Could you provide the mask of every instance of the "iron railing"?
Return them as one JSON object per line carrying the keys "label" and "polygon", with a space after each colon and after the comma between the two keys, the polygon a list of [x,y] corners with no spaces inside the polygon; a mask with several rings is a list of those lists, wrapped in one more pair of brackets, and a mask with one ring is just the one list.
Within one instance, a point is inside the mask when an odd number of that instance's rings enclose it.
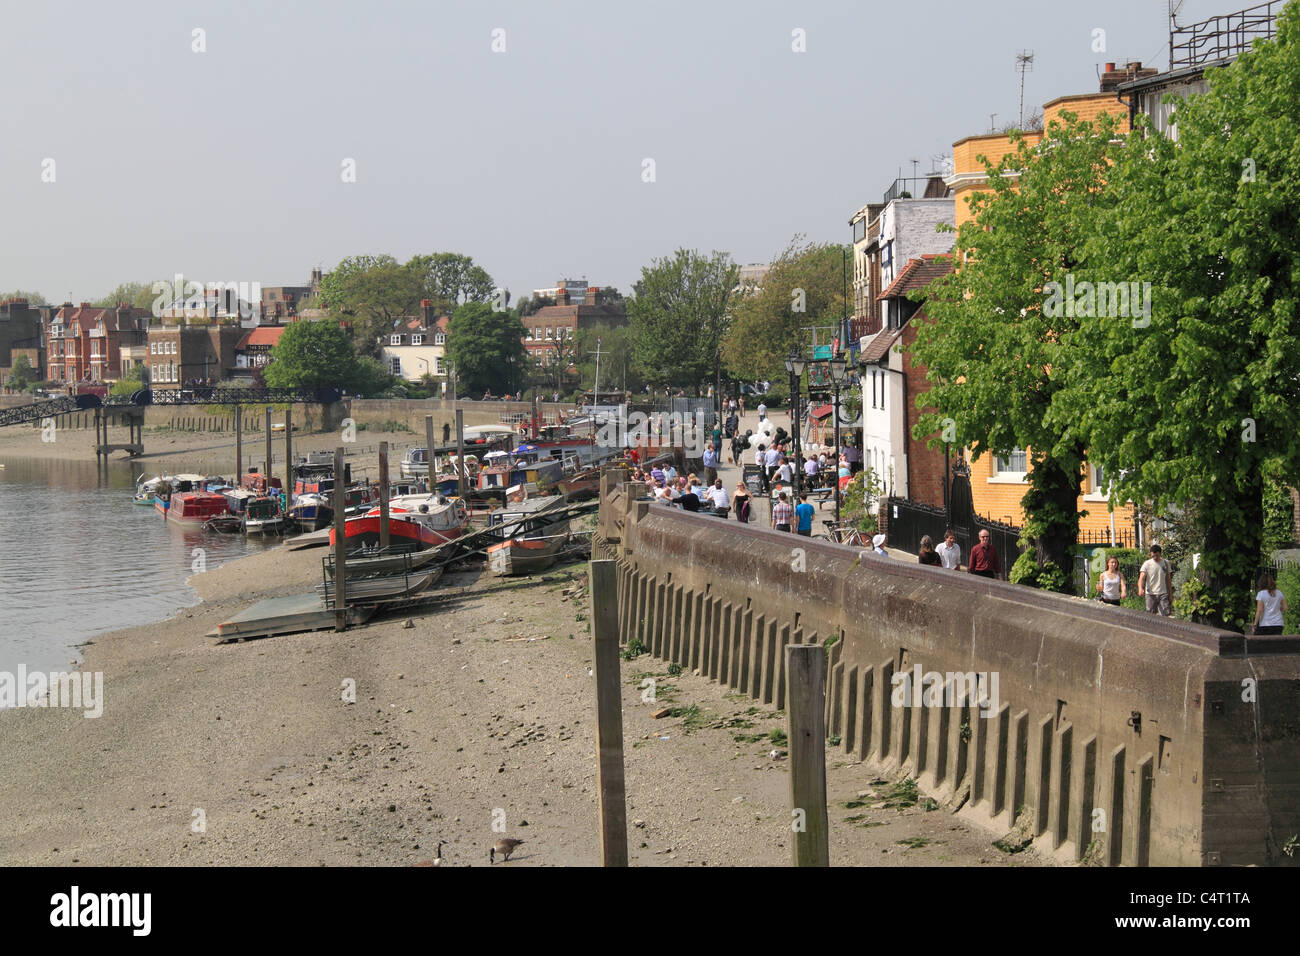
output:
{"label": "iron railing", "polygon": [[1223,59],[1234,58],[1249,51],[1254,40],[1271,38],[1276,33],[1276,20],[1284,5],[1284,0],[1272,0],[1233,13],[1216,16],[1188,26],[1172,28],[1170,32],[1170,69],[1200,65]]}

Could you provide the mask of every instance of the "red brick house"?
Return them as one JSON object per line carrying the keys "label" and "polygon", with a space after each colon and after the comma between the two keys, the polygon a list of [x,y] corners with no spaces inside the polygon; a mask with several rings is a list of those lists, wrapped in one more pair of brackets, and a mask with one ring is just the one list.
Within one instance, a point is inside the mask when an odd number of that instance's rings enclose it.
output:
{"label": "red brick house", "polygon": [[602,289],[594,286],[587,288],[583,303],[573,303],[563,282],[558,282],[555,305],[545,306],[532,315],[522,318],[525,328],[524,346],[530,358],[538,364],[552,364],[559,352],[572,353],[575,334],[579,328],[589,328],[599,323],[617,327],[627,323],[626,307],[623,301],[608,302]]}
{"label": "red brick house", "polygon": [[104,383],[116,381],[121,375],[120,347],[143,344],[146,340],[149,311],[121,304],[114,308],[95,307],[86,302],[76,307],[68,303],[52,315],[47,335],[47,359],[49,380],[67,384],[83,382]]}

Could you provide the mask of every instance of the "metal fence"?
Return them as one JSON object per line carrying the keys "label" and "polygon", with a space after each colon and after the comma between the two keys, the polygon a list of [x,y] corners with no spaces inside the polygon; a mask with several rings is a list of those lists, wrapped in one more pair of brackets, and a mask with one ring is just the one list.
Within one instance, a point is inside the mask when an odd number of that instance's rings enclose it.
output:
{"label": "metal fence", "polygon": [[929,535],[935,548],[943,542],[946,529],[951,526],[962,551],[963,564],[967,560],[972,546],[978,543],[979,531],[986,530],[990,532],[990,543],[997,553],[1004,572],[1007,576],[1020,553],[1018,542],[1020,529],[973,514],[968,522],[952,519],[942,509],[905,499],[891,497],[886,500],[888,531],[888,545],[893,548],[919,554],[921,536]]}

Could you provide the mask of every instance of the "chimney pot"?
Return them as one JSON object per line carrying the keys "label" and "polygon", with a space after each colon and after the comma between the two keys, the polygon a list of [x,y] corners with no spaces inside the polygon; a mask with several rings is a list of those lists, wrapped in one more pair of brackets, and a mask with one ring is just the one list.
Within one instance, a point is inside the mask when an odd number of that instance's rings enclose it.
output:
{"label": "chimney pot", "polygon": [[1105,72],[1110,73],[1115,71],[1116,64],[1113,62],[1107,62],[1105,65]]}

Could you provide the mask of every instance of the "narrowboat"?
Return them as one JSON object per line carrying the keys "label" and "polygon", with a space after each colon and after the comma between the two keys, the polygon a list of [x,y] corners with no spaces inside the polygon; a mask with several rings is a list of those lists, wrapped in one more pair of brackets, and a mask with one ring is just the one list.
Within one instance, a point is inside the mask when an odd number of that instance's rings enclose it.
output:
{"label": "narrowboat", "polygon": [[165,513],[169,520],[185,521],[203,523],[215,517],[229,513],[228,501],[223,495],[210,492],[193,491],[173,494],[170,499],[170,504]]}

